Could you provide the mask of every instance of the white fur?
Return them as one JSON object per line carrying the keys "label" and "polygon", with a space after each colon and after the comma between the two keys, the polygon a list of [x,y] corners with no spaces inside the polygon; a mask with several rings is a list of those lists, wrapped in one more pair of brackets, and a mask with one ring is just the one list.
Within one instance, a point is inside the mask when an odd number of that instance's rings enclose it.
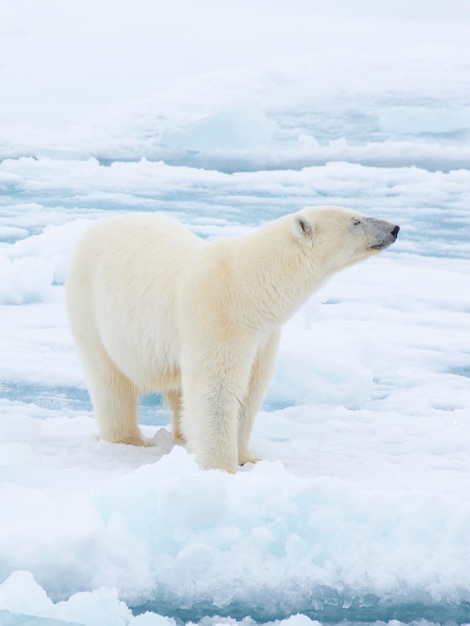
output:
{"label": "white fur", "polygon": [[369,219],[346,209],[323,207],[285,216],[246,236],[209,242],[202,240],[168,217],[153,214],[133,213],[96,223],[79,243],[70,265],[67,283],[67,304],[73,334],[82,359],[101,437],[109,441],[145,445],[137,424],[137,399],[140,391],[161,391],[172,410],[172,425],[176,437],[186,441],[201,466],[220,468],[233,473],[239,464],[256,460],[249,450],[248,443],[254,419],[264,397],[273,367],[281,326],[325,280],[341,269],[377,252],[370,248],[394,225]]}

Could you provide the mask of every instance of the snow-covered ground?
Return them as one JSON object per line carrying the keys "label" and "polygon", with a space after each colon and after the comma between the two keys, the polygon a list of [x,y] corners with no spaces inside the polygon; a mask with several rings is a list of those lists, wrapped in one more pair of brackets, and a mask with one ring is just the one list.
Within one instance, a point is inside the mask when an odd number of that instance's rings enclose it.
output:
{"label": "snow-covered ground", "polygon": [[[192,622],[205,626],[282,621],[282,626],[309,626],[313,623],[415,621],[470,623],[470,41],[470,14],[467,2],[406,1],[391,3],[298,0],[133,2],[0,0],[0,625],[172,626]],[[175,444],[168,429],[168,412],[155,395],[142,398],[141,424],[156,446],[143,449],[100,442],[64,309],[64,278],[74,244],[92,220],[124,210],[169,211],[204,238],[241,234],[281,214],[314,204],[340,204],[401,224],[399,240],[389,251],[335,277],[286,326],[272,384],[253,431],[253,449],[266,460],[233,474],[199,470],[190,454]]]}

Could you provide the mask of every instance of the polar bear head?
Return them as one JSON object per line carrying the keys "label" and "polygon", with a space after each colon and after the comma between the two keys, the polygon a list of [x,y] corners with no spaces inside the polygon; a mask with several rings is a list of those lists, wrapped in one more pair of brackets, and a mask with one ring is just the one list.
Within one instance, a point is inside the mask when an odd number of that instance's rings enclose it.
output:
{"label": "polar bear head", "polygon": [[305,209],[292,215],[291,230],[296,241],[316,263],[320,263],[328,273],[334,273],[346,267],[354,264],[370,256],[378,253],[394,243],[400,229],[397,225],[381,220],[365,216],[358,212],[338,207],[317,207],[309,209]]}

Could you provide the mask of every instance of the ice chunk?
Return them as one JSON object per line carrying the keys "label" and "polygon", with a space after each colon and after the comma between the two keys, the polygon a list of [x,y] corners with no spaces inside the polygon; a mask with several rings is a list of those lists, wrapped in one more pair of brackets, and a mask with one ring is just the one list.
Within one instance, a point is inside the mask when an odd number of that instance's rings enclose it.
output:
{"label": "ice chunk", "polygon": [[218,112],[177,130],[168,130],[163,132],[162,141],[167,145],[173,148],[205,152],[244,149],[262,146],[269,143],[277,129],[277,124],[260,111],[249,109],[235,109]]}
{"label": "ice chunk", "polygon": [[40,266],[46,266],[53,269],[53,279],[56,284],[64,284],[69,259],[76,243],[90,224],[90,220],[76,220],[62,225],[51,225],[46,227],[43,233],[29,237],[16,242],[7,249],[6,254],[10,259],[19,259],[18,263],[24,263],[29,259],[36,259]]}
{"label": "ice chunk", "polygon": [[13,613],[21,613],[27,615],[39,615],[53,606],[53,603],[41,586],[35,580],[32,574],[28,571],[15,571],[0,586],[0,609],[7,610]]}
{"label": "ice chunk", "polygon": [[2,609],[12,613],[11,620],[2,623],[18,625],[23,624],[36,624],[36,620],[27,620],[24,616],[36,617],[38,624],[79,624],[87,626],[126,626],[133,617],[131,612],[124,603],[119,601],[116,589],[101,588],[92,592],[82,592],[74,594],[67,600],[54,604],[41,586],[37,584],[30,572],[26,571],[15,571],[0,586],[0,621]]}
{"label": "ice chunk", "polygon": [[11,261],[7,258],[0,256],[0,304],[12,304],[17,305],[41,301],[48,297],[53,279],[54,269],[50,262],[44,259],[32,258],[28,257]]}
{"label": "ice chunk", "polygon": [[1,626],[84,626],[83,624],[79,624],[67,621],[67,622],[50,618],[44,618],[21,614],[13,614],[7,611],[0,610],[0,622]]}
{"label": "ice chunk", "polygon": [[403,105],[401,106],[385,106],[381,108],[378,114],[380,126],[387,131],[392,131],[402,133],[429,133],[440,134],[451,133],[463,129],[470,129],[470,113],[468,108],[454,107],[432,107]]}
{"label": "ice chunk", "polygon": [[339,322],[335,324],[324,320],[323,324],[319,322],[311,328],[304,328],[296,324],[290,324],[285,329],[280,347],[280,351],[267,401],[270,406],[293,404],[341,404],[353,410],[365,405],[373,390],[373,371],[371,366],[374,361],[373,353],[375,341],[358,330],[353,334],[346,328],[342,328]]}
{"label": "ice chunk", "polygon": [[59,602],[47,610],[43,611],[42,615],[71,622],[75,622],[89,626],[126,626],[132,617],[132,613],[126,605],[118,599],[117,591],[115,589],[101,588],[92,592],[83,592],[77,593],[70,597],[67,601]]}

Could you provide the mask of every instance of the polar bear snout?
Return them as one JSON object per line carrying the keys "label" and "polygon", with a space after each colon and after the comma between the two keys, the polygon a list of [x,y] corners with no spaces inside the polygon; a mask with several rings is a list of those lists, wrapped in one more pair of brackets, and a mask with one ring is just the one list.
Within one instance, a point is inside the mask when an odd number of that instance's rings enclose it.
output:
{"label": "polar bear snout", "polygon": [[366,223],[368,228],[370,240],[370,248],[374,250],[382,250],[390,246],[396,241],[400,228],[399,226],[385,221],[372,218],[368,218]]}

